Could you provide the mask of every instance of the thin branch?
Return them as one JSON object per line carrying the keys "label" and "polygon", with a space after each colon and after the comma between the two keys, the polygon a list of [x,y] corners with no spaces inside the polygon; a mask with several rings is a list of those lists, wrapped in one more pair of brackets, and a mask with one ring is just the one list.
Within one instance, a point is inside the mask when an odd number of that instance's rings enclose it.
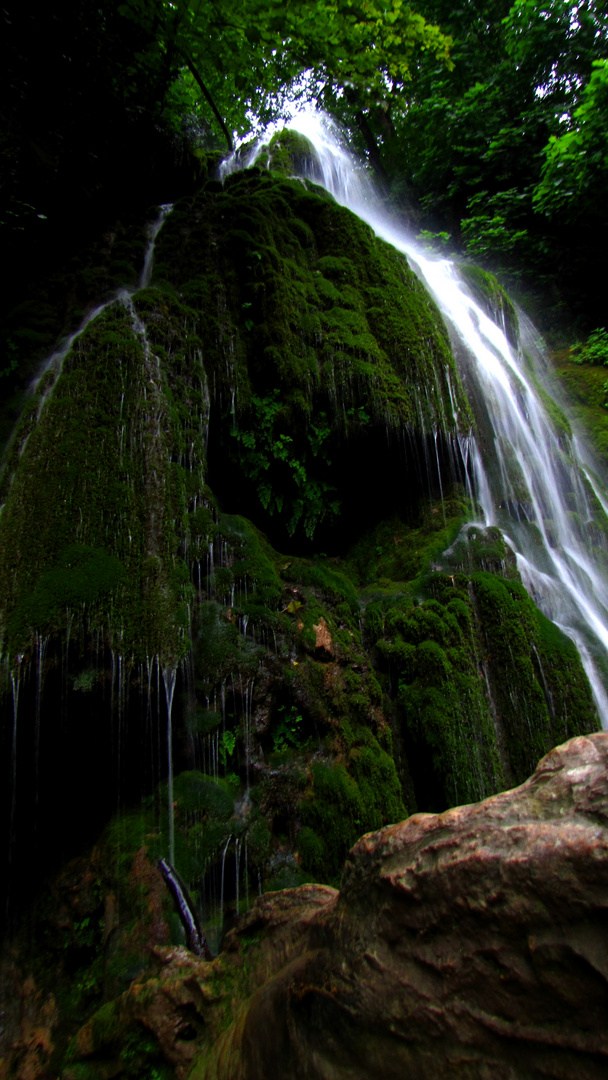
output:
{"label": "thin branch", "polygon": [[224,119],[220,113],[195,64],[191,56],[183,48],[179,48],[178,50],[190,72],[198,85],[222,130],[230,152],[234,152],[234,145],[232,137]]}

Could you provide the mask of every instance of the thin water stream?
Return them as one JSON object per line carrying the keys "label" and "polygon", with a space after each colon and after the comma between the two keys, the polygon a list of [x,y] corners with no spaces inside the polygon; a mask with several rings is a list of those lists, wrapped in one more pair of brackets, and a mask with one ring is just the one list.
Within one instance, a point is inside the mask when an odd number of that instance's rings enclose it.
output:
{"label": "thin water stream", "polygon": [[129,301],[133,294],[139,290],[148,286],[151,279],[156,238],[167,216],[172,210],[172,204],[167,204],[159,207],[157,217],[147,224],[145,231],[147,242],[143,266],[136,283],[131,287],[122,287],[114,291],[107,300],[91,309],[87,312],[77,329],[63,340],[57,349],[46,359],[31,388],[36,389],[44,374],[50,370],[60,371],[64,360],[77,338],[87,327],[94,320],[112,303]]}
{"label": "thin water stream", "polygon": [[[411,266],[431,292],[449,327],[463,378],[476,413],[479,438],[471,440],[468,456],[483,526],[498,526],[515,553],[521,578],[542,611],[575,641],[591,684],[603,726],[608,726],[608,555],[601,531],[593,523],[608,510],[608,499],[599,482],[587,451],[581,451],[581,440],[558,431],[549,414],[528,322],[522,318],[521,346],[514,350],[503,331],[471,297],[454,263],[427,255],[383,209],[369,174],[345,148],[338,127],[320,113],[305,112],[293,117],[288,126],[307,136],[313,144],[320,164],[309,168],[309,176],[370,225],[376,233],[406,255]],[[262,137],[244,160],[234,157],[226,163],[225,172],[255,164],[265,143]]]}

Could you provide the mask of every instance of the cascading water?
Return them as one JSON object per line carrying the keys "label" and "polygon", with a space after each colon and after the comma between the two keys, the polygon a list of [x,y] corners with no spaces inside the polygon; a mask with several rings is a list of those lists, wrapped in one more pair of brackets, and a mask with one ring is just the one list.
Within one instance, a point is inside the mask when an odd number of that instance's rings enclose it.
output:
{"label": "cascading water", "polygon": [[[593,522],[594,514],[603,517],[608,503],[577,440],[556,431],[545,405],[524,318],[520,350],[513,348],[504,332],[471,298],[453,262],[427,256],[397,223],[384,214],[367,170],[344,148],[337,126],[322,114],[306,112],[294,117],[288,125],[311,140],[319,163],[309,171],[310,178],[325,187],[337,201],[365,220],[380,236],[404,253],[435,299],[449,326],[463,379],[473,401],[480,437],[466,450],[485,527],[498,526],[515,553],[521,578],[541,609],[575,641],[592,688],[603,726],[608,726],[608,575],[601,561],[607,554]],[[226,163],[225,173],[255,164],[265,146],[262,138],[243,160],[235,156]],[[598,551],[592,551],[592,536]]]}

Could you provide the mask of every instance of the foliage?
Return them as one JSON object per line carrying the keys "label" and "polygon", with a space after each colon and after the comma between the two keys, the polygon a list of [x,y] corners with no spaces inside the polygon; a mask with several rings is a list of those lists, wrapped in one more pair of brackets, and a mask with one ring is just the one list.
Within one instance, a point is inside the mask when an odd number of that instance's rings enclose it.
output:
{"label": "foliage", "polygon": [[222,735],[219,745],[219,751],[220,761],[224,769],[232,756],[234,752],[236,744],[236,736],[234,732],[230,731],[225,731]]}
{"label": "foliage", "polygon": [[326,97],[337,98],[345,89],[356,94],[362,108],[400,90],[409,82],[412,59],[422,49],[447,63],[449,42],[437,27],[430,25],[401,0],[351,0],[337,3],[332,0],[291,0],[279,5],[262,0],[244,0],[237,15],[230,0],[193,3],[183,1],[169,8],[158,0],[125,0],[119,8],[120,15],[148,33],[148,47],[132,59],[133,70],[158,86],[161,71],[174,102],[182,107],[189,95],[192,109],[199,111],[222,131],[230,147],[232,129],[247,130],[249,112],[264,117],[284,87],[308,72],[311,81],[322,87]]}
{"label": "foliage", "polygon": [[423,229],[418,233],[417,238],[423,245],[427,251],[441,251],[446,249],[450,243],[451,239],[451,234],[445,231],[433,232],[427,229]]}
{"label": "foliage", "polygon": [[[275,389],[271,394],[262,398],[256,395],[251,398],[252,415],[249,427],[245,430],[236,430],[232,433],[241,443],[241,458],[246,475],[255,483],[260,503],[271,514],[285,510],[288,534],[293,535],[300,521],[308,538],[312,537],[317,526],[328,516],[335,517],[339,512],[339,502],[335,497],[335,489],[325,481],[310,475],[313,458],[319,458],[318,465],[326,467],[331,464],[325,445],[331,432],[326,415],[321,412],[316,425],[311,423],[306,432],[305,457],[301,459],[293,449],[294,438],[280,429],[284,420],[279,390]],[[268,474],[271,465],[275,465],[274,474]]]}
{"label": "foliage", "polygon": [[534,206],[549,217],[564,222],[574,222],[584,218],[586,228],[606,227],[608,222],[605,194],[608,177],[608,59],[594,60],[591,78],[580,94],[578,107],[574,109],[571,117],[562,117],[561,126],[566,131],[552,135],[545,149],[545,163],[534,193]]}
{"label": "foliage", "polygon": [[273,733],[273,748],[276,754],[286,749],[298,747],[301,741],[301,734],[302,716],[293,705],[288,709],[284,706],[280,706],[278,710],[280,716],[278,724],[275,727]]}
{"label": "foliage", "polygon": [[468,1],[456,8],[442,0],[425,0],[420,12],[451,35],[453,71],[442,70],[429,56],[421,55],[412,72],[407,110],[393,109],[390,126],[376,122],[374,129],[382,147],[381,160],[393,181],[394,199],[404,200],[410,214],[413,202],[418,222],[432,233],[448,232],[471,256],[514,273],[536,274],[536,283],[558,280],[587,310],[601,309],[601,295],[594,281],[602,266],[593,253],[597,235],[586,228],[563,234],[563,223],[594,221],[592,228],[607,227],[601,192],[605,186],[605,66],[608,53],[608,15],[604,5],[591,0],[573,7],[567,0],[501,0],[500,4]]}
{"label": "foliage", "polygon": [[577,364],[602,364],[608,367],[608,331],[604,328],[597,328],[589,334],[585,343],[577,343],[571,347],[570,354],[570,359]]}

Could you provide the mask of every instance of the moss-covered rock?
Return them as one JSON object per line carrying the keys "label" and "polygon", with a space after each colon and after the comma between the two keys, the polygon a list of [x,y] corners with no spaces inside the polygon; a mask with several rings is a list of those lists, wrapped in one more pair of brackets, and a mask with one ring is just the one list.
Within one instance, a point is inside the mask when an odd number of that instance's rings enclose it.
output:
{"label": "moss-covered rock", "polygon": [[[111,1047],[103,1068],[130,1077],[160,1068],[158,1048],[106,1005],[139,976],[153,979],[150,949],[184,940],[155,864],[170,853],[208,930],[213,949],[257,893],[317,880],[334,883],[356,837],[420,810],[436,810],[494,793],[523,776],[552,744],[597,724],[589,689],[572,643],[538,613],[519,581],[512,553],[498,529],[462,528],[472,515],[457,438],[472,422],[439,313],[400,255],[314,185],[277,175],[277,163],[289,171],[303,144],[287,138],[274,142],[272,166],[213,181],[177,204],[158,236],[152,285],[108,305],[77,339],[59,371],[41,380],[12,443],[3,479],[0,525],[0,646],[4,716],[7,850],[25,896],[41,873],[103,834],[88,871],[99,884],[97,897],[71,921],[69,952],[78,991],[61,1002],[65,1080],[95,1066],[96,1047]],[[66,1038],[96,1009],[86,1034],[91,1052],[70,1054]],[[62,987],[69,976],[51,949]]]}
{"label": "moss-covered rock", "polygon": [[606,393],[607,372],[604,367],[587,363],[575,363],[571,358],[568,350],[559,350],[552,354],[553,366],[560,383],[568,395],[572,417],[587,434],[601,465],[608,463],[608,413],[606,409],[607,391]]}
{"label": "moss-covered rock", "polygon": [[[192,204],[177,207],[159,238],[157,274],[163,273],[189,307],[186,322],[195,315],[211,394],[210,469],[216,488],[228,485],[249,499],[246,510],[267,528],[271,517],[282,524],[284,538],[293,533],[312,536],[320,522],[335,520],[341,509],[341,489],[348,451],[370,440],[370,429],[399,432],[404,424],[419,437],[438,429],[446,440],[458,430],[449,395],[452,386],[464,428],[470,421],[441,320],[402,256],[374,236],[367,226],[316,189],[254,169],[230,176],[222,193],[203,191]],[[166,318],[157,310],[154,316],[161,334]],[[188,323],[189,341],[195,327]]]}
{"label": "moss-covered rock", "polygon": [[464,264],[459,267],[460,275],[470,290],[474,298],[486,312],[503,330],[508,340],[516,348],[519,340],[519,322],[516,310],[511,300],[494,275],[478,266]]}
{"label": "moss-covered rock", "polygon": [[388,672],[390,693],[397,698],[402,735],[410,762],[418,804],[437,806],[473,801],[526,776],[535,757],[561,739],[595,729],[597,722],[595,706],[573,642],[539,612],[507,563],[507,576],[480,570],[471,574],[433,574],[426,580],[426,600],[406,599],[371,606],[368,634],[375,639],[381,666]]}
{"label": "moss-covered rock", "polygon": [[303,177],[308,176],[313,179],[320,174],[318,158],[313,145],[308,138],[295,130],[284,129],[271,137],[266,153],[261,155],[268,168],[287,176]]}

